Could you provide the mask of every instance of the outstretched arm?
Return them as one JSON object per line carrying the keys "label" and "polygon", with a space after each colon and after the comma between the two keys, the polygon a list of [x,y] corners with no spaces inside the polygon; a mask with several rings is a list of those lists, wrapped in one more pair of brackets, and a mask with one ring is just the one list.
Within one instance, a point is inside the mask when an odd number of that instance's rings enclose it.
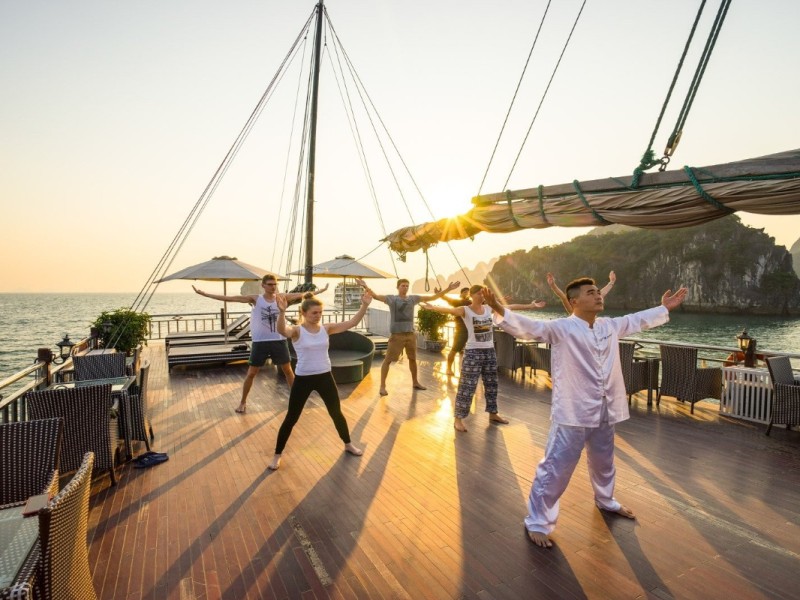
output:
{"label": "outstretched arm", "polygon": [[347,321],[327,324],[326,329],[328,334],[333,334],[342,332],[350,329],[356,326],[361,320],[365,314],[372,298],[368,291],[362,295],[361,304],[357,313],[352,318]]}
{"label": "outstretched arm", "polygon": [[[278,294],[285,296],[288,304],[295,302],[302,299],[306,292],[292,292],[290,293]],[[315,296],[325,292],[328,288],[330,284],[326,284],[324,287],[311,292]]]}
{"label": "outstretched arm", "polygon": [[555,282],[554,277],[552,273],[547,273],[547,283],[551,289],[561,301],[563,306],[568,314],[572,314],[572,308],[565,293],[559,288]]}
{"label": "outstretched arm", "polygon": [[425,302],[429,302],[440,298],[444,296],[447,292],[454,290],[460,286],[460,281],[456,281],[450,283],[446,288],[438,291],[434,294],[422,295],[419,296],[421,301]]}
{"label": "outstretched arm", "polygon": [[616,276],[614,271],[609,272],[609,281],[600,291],[601,296],[604,297],[610,292],[614,285],[616,280]]}
{"label": "outstretched arm", "polygon": [[512,310],[530,310],[541,309],[545,307],[546,303],[543,301],[537,301],[535,300],[528,304],[510,304],[505,306]]}
{"label": "outstretched arm", "polygon": [[380,301],[386,303],[388,297],[385,295],[376,294],[366,283],[362,278],[355,278],[356,283],[362,287],[372,298]]}
{"label": "outstretched arm", "polygon": [[234,302],[238,302],[254,304],[256,296],[243,295],[227,296],[207,293],[197,288],[193,284],[192,289],[198,294],[202,296],[221,301]]}
{"label": "outstretched arm", "polygon": [[286,294],[276,294],[276,303],[279,309],[279,313],[276,325],[277,332],[283,336],[296,341],[299,337],[299,333],[296,326],[287,325],[285,314],[288,304]]}
{"label": "outstretched arm", "polygon": [[661,304],[669,310],[673,310],[682,304],[685,299],[686,299],[688,292],[687,288],[682,287],[673,294],[671,294],[671,290],[667,290],[663,295]]}
{"label": "outstretched arm", "polygon": [[420,303],[420,307],[431,310],[438,313],[449,314],[462,317],[466,314],[463,307],[447,307],[429,304],[430,303]]}

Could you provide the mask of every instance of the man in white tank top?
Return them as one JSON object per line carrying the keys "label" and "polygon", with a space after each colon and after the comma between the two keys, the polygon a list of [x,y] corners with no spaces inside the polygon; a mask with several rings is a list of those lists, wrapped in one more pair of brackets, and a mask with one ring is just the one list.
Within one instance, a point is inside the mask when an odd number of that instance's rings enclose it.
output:
{"label": "man in white tank top", "polygon": [[[229,296],[210,294],[202,291],[193,286],[194,291],[200,295],[220,301],[249,303],[252,307],[250,323],[252,340],[250,357],[248,363],[249,367],[244,380],[241,399],[235,412],[242,414],[246,412],[247,397],[257,374],[269,358],[281,369],[290,388],[294,380],[287,340],[276,330],[279,312],[277,302],[277,280],[274,275],[266,274],[261,283],[264,293],[260,295],[241,295]],[[280,295],[289,303],[302,299],[304,293],[288,293]],[[329,289],[327,285],[314,293],[319,294]]]}

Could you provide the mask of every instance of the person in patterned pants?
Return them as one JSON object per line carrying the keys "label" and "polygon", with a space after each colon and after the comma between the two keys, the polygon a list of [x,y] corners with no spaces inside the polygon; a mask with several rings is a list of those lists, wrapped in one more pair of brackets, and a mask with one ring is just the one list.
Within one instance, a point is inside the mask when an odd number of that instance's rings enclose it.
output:
{"label": "person in patterned pants", "polygon": [[499,414],[497,404],[498,385],[497,362],[493,339],[492,309],[484,305],[484,285],[473,285],[470,289],[471,304],[469,306],[447,307],[424,304],[425,308],[455,316],[462,319],[467,329],[468,337],[461,363],[461,370],[454,414],[454,428],[458,431],[467,432],[464,420],[468,415],[479,379],[483,379],[485,402],[490,422],[501,423],[509,422]]}

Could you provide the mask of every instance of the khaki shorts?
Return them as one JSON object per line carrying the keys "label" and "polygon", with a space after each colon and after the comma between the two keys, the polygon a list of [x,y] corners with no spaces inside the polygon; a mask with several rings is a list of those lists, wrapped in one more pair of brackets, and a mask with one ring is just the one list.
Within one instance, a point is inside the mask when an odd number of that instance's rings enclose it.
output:
{"label": "khaki shorts", "polygon": [[393,363],[398,360],[403,349],[404,349],[409,360],[416,360],[416,336],[415,332],[405,332],[403,333],[394,333],[390,335],[387,349],[385,359]]}

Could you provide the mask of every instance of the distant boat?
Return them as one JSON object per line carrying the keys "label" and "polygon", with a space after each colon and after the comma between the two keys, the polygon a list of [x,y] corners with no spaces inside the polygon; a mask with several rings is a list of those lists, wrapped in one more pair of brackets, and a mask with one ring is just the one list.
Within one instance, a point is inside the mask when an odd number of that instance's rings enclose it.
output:
{"label": "distant boat", "polygon": [[334,293],[334,304],[338,309],[355,310],[361,306],[361,297],[364,292],[360,286],[354,283],[338,283],[335,288]]}

